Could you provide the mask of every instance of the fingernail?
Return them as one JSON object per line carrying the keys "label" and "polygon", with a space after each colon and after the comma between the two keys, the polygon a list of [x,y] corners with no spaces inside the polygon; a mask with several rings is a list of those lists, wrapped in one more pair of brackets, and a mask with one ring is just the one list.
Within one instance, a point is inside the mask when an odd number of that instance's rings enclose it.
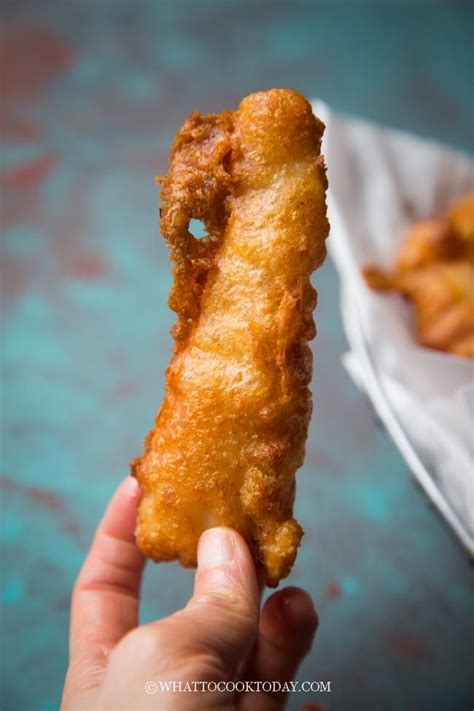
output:
{"label": "fingernail", "polygon": [[126,481],[126,492],[129,497],[133,498],[137,497],[141,495],[141,491],[137,480],[133,476],[129,476]]}
{"label": "fingernail", "polygon": [[309,626],[313,626],[318,624],[317,614],[311,597],[304,590],[288,588],[282,591],[281,596],[279,600],[282,612],[286,618],[291,621],[292,626],[296,627],[305,628]]}
{"label": "fingernail", "polygon": [[223,564],[231,562],[234,558],[235,549],[234,538],[231,532],[223,528],[209,529],[203,533],[199,541],[198,554],[198,566],[200,570],[204,569],[217,567]]}

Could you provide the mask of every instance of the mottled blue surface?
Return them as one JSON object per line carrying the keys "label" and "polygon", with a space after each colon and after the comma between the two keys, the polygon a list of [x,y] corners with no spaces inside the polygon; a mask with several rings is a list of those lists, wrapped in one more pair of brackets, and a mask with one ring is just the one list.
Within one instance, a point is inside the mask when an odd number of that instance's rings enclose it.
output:
{"label": "mottled blue surface", "polygon": [[[140,447],[161,399],[173,318],[165,303],[171,280],[166,249],[157,232],[157,195],[153,177],[166,169],[166,151],[177,127],[191,110],[213,111],[234,106],[248,91],[273,86],[293,86],[309,96],[319,95],[332,106],[439,139],[462,148],[472,147],[472,7],[468,3],[392,2],[274,3],[268,2],[126,2],[105,0],[61,3],[2,2],[3,36],[1,131],[2,136],[3,314],[3,354],[4,358],[2,535],[4,540],[2,642],[4,650],[0,707],[6,711],[44,711],[57,708],[66,664],[69,593],[95,525],[111,493]],[[289,582],[306,586],[317,602],[321,623],[317,641],[298,678],[332,680],[333,694],[318,698],[329,709],[347,711],[463,711],[473,707],[474,686],[468,663],[473,651],[472,570],[459,544],[413,483],[400,456],[339,363],[346,345],[339,314],[337,278],[329,262],[317,275],[319,336],[315,344],[315,406],[305,465],[299,474],[296,513],[307,534]],[[144,588],[143,619],[167,614],[188,600],[193,574],[171,564],[148,567]],[[298,708],[306,698],[293,696],[289,707]]]}

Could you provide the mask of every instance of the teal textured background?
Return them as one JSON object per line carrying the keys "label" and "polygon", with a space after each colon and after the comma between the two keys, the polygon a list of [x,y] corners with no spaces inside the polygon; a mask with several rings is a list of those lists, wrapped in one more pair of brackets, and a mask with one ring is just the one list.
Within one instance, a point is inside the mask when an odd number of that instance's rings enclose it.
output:
{"label": "teal textured background", "polygon": [[[472,66],[473,4],[450,2],[331,2],[133,1],[4,2],[1,7],[2,263],[2,327],[4,387],[2,417],[3,661],[1,708],[7,711],[46,711],[58,707],[66,661],[69,593],[105,503],[137,453],[161,400],[173,318],[165,303],[172,278],[166,249],[158,233],[155,175],[166,171],[168,147],[178,126],[191,110],[215,111],[234,106],[249,91],[275,86],[292,86],[310,97],[318,96],[337,108],[466,148],[472,148],[473,105]],[[337,277],[329,261],[314,279],[319,291],[314,383],[315,405],[304,468],[299,472],[296,513],[307,534],[289,583],[306,586],[317,602],[321,623],[316,643],[298,678],[332,681],[333,693],[316,699],[333,711],[465,711],[474,703],[474,685],[469,663],[473,648],[473,577],[465,552],[416,487],[396,449],[339,363],[346,346],[339,313]],[[192,572],[170,565],[148,566],[143,593],[143,620],[166,614],[185,603],[191,591]],[[309,697],[294,694],[289,708],[299,708]]]}

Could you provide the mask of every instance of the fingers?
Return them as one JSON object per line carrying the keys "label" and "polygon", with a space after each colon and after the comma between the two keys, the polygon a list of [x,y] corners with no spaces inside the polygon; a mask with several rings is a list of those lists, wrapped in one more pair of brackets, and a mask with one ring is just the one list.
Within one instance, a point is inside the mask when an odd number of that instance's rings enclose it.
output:
{"label": "fingers", "polygon": [[[253,560],[245,542],[239,534],[227,527],[207,530],[201,537],[198,549],[198,565],[193,596],[186,607],[173,615],[134,629],[116,646],[111,655],[101,691],[102,697],[113,699],[113,709],[123,708],[124,700],[130,699],[130,689],[137,689],[141,696],[133,708],[175,708],[174,691],[160,691],[160,698],[146,695],[144,689],[149,681],[163,680],[186,681],[226,681],[232,678],[242,661],[248,654],[256,638],[259,612],[259,591]],[[232,693],[206,694],[200,692],[198,706],[208,709],[232,705]],[[179,708],[194,708],[197,700],[190,694],[182,694],[179,700]]]}
{"label": "fingers", "polygon": [[211,653],[227,678],[249,652],[256,638],[258,623],[260,594],[253,560],[244,539],[233,530],[225,528],[214,528],[206,531],[201,537],[198,550],[198,564],[193,597],[185,610],[178,614],[192,620],[193,625],[188,625],[195,633],[195,642],[200,649]]}
{"label": "fingers", "polygon": [[110,649],[138,622],[138,597],[144,562],[144,558],[134,544],[134,531],[140,492],[136,479],[128,476],[117,489],[96,532],[91,549],[84,563],[76,583],[72,598],[70,640],[70,669],[68,673],[68,684],[80,684],[82,688],[94,686],[100,678]]}
{"label": "fingers", "polygon": [[[261,615],[257,640],[242,675],[244,680],[261,681],[276,681],[283,682],[292,680],[301,662],[310,650],[318,622],[317,616],[311,599],[307,593],[298,588],[289,587],[274,594],[267,600]],[[285,694],[270,695],[249,693],[241,696],[239,704],[239,710],[266,711],[283,708]]]}

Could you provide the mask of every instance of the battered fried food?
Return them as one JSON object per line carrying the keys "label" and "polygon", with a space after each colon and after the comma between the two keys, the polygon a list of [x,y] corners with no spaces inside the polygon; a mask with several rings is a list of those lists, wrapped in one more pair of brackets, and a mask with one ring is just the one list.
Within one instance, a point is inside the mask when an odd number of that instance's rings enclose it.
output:
{"label": "battered fried food", "polygon": [[[307,342],[316,335],[312,316],[317,293],[310,283],[310,273],[324,261],[328,226],[325,201],[326,177],[320,146],[324,125],[315,118],[307,101],[293,90],[272,90],[247,96],[236,111],[213,115],[192,114],[181,128],[172,148],[169,174],[162,182],[161,230],[169,246],[175,269],[169,305],[177,314],[174,354],[167,371],[166,393],[153,430],[147,436],[144,454],[131,465],[143,491],[137,526],[137,542],[143,553],[157,561],[179,559],[184,566],[195,566],[197,543],[202,530],[217,525],[233,527],[246,538],[257,564],[266,568],[268,586],[275,586],[292,568],[303,531],[292,515],[296,470],[302,463],[311,408],[310,383],[313,359]],[[189,233],[190,218],[204,221],[208,236],[198,240]]]}
{"label": "battered fried food", "polygon": [[377,290],[399,290],[415,305],[417,339],[422,345],[466,357],[474,357],[474,194],[467,196],[456,202],[448,213],[440,218],[422,221],[414,225],[407,235],[402,245],[394,272],[386,272],[370,265],[364,269],[364,275],[369,286]]}

